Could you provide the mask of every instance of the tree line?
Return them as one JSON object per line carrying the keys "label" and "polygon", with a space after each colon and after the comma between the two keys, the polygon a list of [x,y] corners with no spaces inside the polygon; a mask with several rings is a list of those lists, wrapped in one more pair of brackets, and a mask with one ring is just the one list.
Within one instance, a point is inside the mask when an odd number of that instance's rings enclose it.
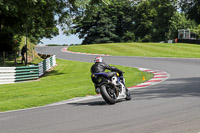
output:
{"label": "tree line", "polygon": [[177,37],[177,29],[182,29],[189,28],[198,33],[200,28],[200,4],[199,0],[192,0],[188,1],[180,0],[0,0],[0,51],[14,51],[18,50],[21,39],[23,36],[27,36],[33,42],[38,43],[43,38],[51,38],[59,34],[57,26],[59,24],[66,35],[72,34],[76,34],[83,40],[83,44],[100,43],[125,42],[144,41],[142,42],[157,41],[161,41]]}
{"label": "tree line", "polygon": [[71,28],[71,33],[76,34],[81,38],[84,39],[82,43],[85,44],[104,43],[123,42],[133,42],[137,41],[144,42],[156,42],[168,40],[177,38],[178,34],[178,29],[190,29],[197,33],[197,38],[200,30],[200,26],[198,26],[200,23],[200,1],[198,0],[185,1],[183,0],[135,0],[110,0],[111,4],[105,5],[99,4],[95,6],[93,5],[88,5],[83,9],[82,5],[77,6],[77,11],[74,15],[72,21],[73,25]]}

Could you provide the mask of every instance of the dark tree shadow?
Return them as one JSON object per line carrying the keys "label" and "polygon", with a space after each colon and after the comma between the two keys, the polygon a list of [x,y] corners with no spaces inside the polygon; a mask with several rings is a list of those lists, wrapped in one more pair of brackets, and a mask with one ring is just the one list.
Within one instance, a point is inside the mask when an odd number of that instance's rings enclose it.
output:
{"label": "dark tree shadow", "polygon": [[[184,97],[196,97],[200,98],[200,77],[192,77],[190,78],[185,78],[173,79],[169,79],[166,81],[162,83],[148,87],[135,90],[131,91],[132,98],[133,102],[135,100],[140,100],[145,99],[149,100],[157,98],[165,98]],[[70,105],[81,106],[110,106],[102,99],[98,100],[100,101],[95,101],[89,100],[91,101],[85,101],[73,103],[69,103]],[[116,104],[122,102],[126,100],[124,100],[118,100]]]}
{"label": "dark tree shadow", "polygon": [[149,87],[142,89],[135,90],[131,92],[134,98],[137,99],[145,99],[161,98],[178,97],[200,97],[200,77],[192,77],[190,78],[185,78],[173,79],[169,79],[166,81],[160,84]]}

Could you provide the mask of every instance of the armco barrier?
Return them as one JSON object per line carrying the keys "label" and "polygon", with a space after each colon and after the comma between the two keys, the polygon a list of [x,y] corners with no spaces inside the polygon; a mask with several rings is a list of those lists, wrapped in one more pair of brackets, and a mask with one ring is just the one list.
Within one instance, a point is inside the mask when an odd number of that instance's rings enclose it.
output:
{"label": "armco barrier", "polygon": [[39,63],[38,64],[38,65],[25,66],[19,67],[0,67],[0,84],[3,84],[12,83],[24,81],[37,79],[41,76],[47,71],[51,69],[52,67],[56,65],[56,59],[55,55],[53,55]]}
{"label": "armco barrier", "polygon": [[39,69],[39,67],[37,66],[25,66],[23,67],[0,67],[0,84],[14,83],[17,82],[28,80],[38,79],[39,77],[39,73],[38,75]]}
{"label": "armco barrier", "polygon": [[0,84],[13,83],[15,82],[15,74],[16,70],[15,72],[16,67],[0,67]]}
{"label": "armco barrier", "polygon": [[39,67],[37,66],[28,66],[24,67],[16,67],[15,79],[15,83],[16,82],[27,80],[38,79],[39,77]]}
{"label": "armco barrier", "polygon": [[51,56],[48,58],[44,60],[38,64],[39,68],[39,76],[42,76],[45,72],[49,70],[54,66],[56,65],[56,56],[54,55],[52,56]]}

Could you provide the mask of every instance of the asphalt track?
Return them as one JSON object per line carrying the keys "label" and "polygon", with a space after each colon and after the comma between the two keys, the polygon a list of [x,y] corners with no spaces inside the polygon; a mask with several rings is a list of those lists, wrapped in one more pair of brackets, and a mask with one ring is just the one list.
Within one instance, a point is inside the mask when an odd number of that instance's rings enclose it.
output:
{"label": "asphalt track", "polygon": [[[17,111],[4,113],[0,113],[0,133],[199,133],[200,131],[200,59],[187,59],[165,58],[132,57],[105,56],[104,58],[105,62],[112,64],[136,67],[151,68],[151,69],[162,70],[170,74],[170,78],[162,83],[152,86],[135,90],[131,92],[133,99],[130,101],[123,101],[111,106],[106,104],[105,103],[102,98],[98,98],[90,100],[45,107]],[[92,62],[95,56],[89,55],[72,54],[61,52],[61,47],[41,47],[36,50],[41,53],[55,54],[57,58],[71,60],[86,62]]]}

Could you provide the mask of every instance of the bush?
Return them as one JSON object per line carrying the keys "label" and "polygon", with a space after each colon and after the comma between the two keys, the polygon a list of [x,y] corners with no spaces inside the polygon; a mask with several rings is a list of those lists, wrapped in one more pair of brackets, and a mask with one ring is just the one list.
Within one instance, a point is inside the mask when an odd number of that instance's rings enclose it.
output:
{"label": "bush", "polygon": [[60,46],[62,45],[56,44],[48,44],[45,46]]}

